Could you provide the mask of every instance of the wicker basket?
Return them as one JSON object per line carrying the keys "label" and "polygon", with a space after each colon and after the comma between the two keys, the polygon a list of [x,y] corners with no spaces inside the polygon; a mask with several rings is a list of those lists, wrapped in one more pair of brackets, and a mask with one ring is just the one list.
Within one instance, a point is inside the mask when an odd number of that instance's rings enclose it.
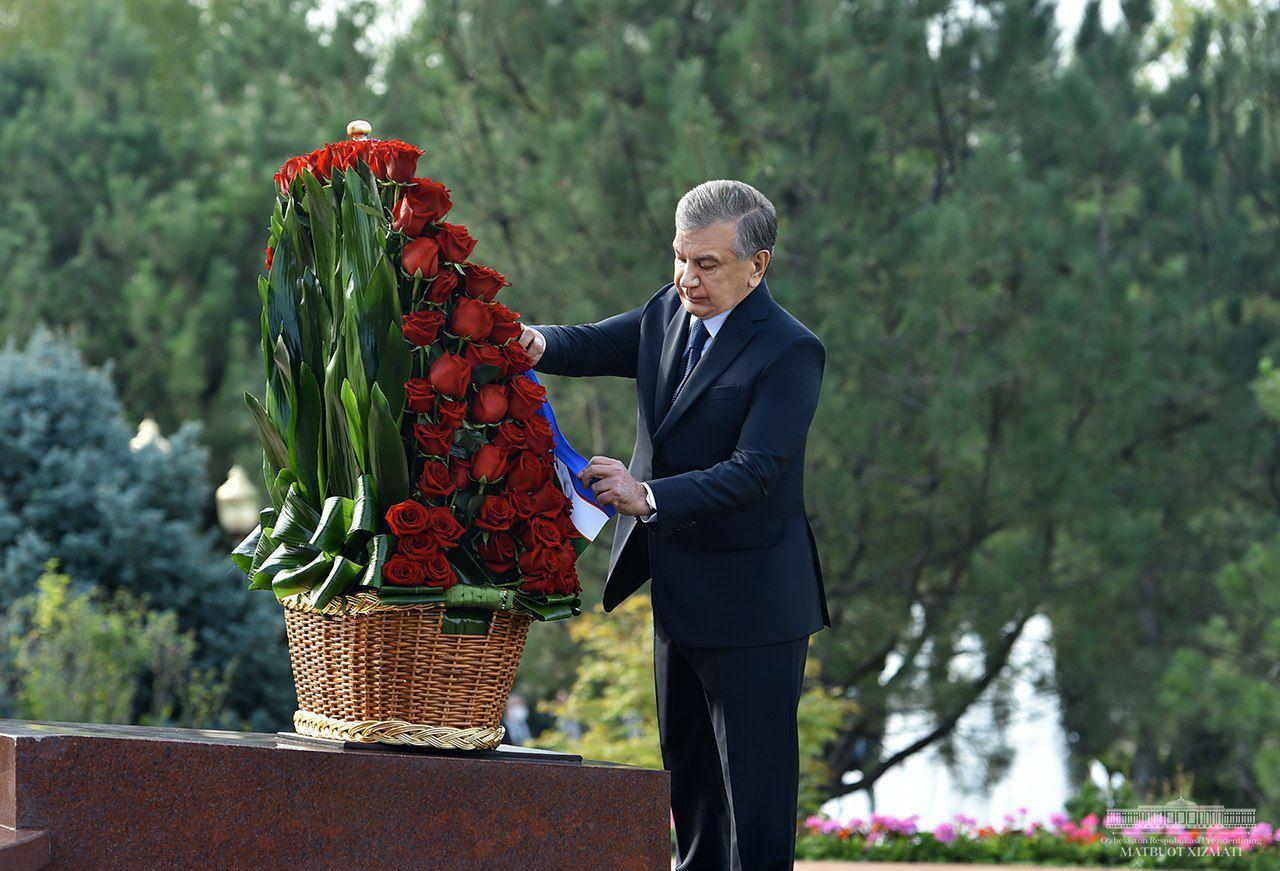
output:
{"label": "wicker basket", "polygon": [[294,716],[295,729],[300,735],[357,742],[403,744],[458,750],[492,749],[500,743],[505,731],[501,722],[532,617],[508,610],[495,610],[488,635],[441,634],[441,604],[386,604],[370,591],[346,597],[345,607],[339,599],[317,612],[302,594],[283,598],[288,642],[299,707]]}

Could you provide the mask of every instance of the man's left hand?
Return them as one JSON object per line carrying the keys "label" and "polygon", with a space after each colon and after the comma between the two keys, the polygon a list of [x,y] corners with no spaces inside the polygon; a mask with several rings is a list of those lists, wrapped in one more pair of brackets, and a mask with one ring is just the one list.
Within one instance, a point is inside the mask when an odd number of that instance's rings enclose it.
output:
{"label": "man's left hand", "polygon": [[[602,505],[612,505],[619,513],[635,516],[647,516],[651,511],[644,488],[630,473],[620,460],[595,455],[577,476],[584,482],[590,485],[597,502]],[[592,478],[597,479],[594,484],[590,484]]]}

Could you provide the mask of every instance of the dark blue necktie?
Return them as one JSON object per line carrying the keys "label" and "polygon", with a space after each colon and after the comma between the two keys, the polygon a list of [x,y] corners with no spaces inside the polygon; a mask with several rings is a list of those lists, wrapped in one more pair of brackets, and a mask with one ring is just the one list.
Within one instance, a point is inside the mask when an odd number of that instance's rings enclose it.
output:
{"label": "dark blue necktie", "polygon": [[690,345],[685,356],[685,365],[681,379],[672,395],[671,404],[674,404],[675,399],[688,378],[691,371],[700,358],[704,346],[709,334],[702,320],[693,316],[690,334]]}

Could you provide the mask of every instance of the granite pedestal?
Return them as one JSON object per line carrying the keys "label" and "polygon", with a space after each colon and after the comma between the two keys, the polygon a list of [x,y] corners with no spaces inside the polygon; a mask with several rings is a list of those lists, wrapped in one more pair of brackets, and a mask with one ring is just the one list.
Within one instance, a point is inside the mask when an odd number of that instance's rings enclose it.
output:
{"label": "granite pedestal", "polygon": [[667,772],[584,760],[575,756],[507,747],[477,755],[429,752],[311,740],[279,734],[0,720],[0,868],[90,868],[595,869],[669,869],[669,785]]}

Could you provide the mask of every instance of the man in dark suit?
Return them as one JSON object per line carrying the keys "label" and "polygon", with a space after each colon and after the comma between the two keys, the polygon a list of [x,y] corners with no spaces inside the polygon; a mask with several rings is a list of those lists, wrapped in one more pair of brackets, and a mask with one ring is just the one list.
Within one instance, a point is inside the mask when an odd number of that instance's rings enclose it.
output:
{"label": "man in dark suit", "polygon": [[829,623],[816,543],[803,506],[803,472],[806,438],[818,401],[826,351],[818,337],[774,300],[764,279],[776,238],[776,210],[757,189],[739,181],[714,180],[695,187],[677,205],[674,278],[639,307],[589,325],[525,327],[520,338],[541,372],[571,376],[615,375],[636,380],[639,407],[636,442],[629,468],[616,459],[596,455],[582,474],[600,503],[613,505],[619,513],[602,604],[607,612],[651,578],[658,718],[663,760],[670,774],[680,869],[789,869],[794,857],[799,753],[796,715],[810,635]]}

